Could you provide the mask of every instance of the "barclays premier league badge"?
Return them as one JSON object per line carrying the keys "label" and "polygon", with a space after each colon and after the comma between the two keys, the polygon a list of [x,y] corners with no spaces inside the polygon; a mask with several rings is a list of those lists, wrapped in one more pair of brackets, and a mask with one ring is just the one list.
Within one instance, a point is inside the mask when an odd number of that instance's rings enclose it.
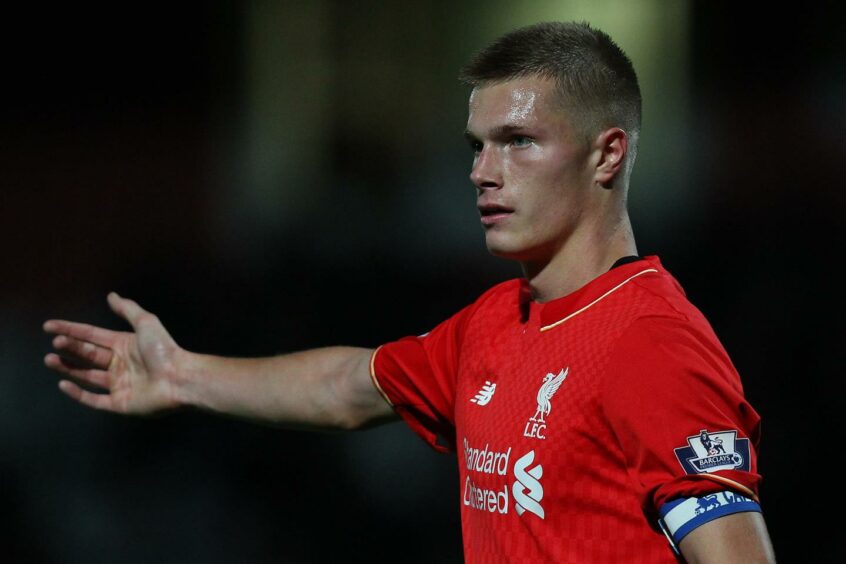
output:
{"label": "barclays premier league badge", "polygon": [[704,429],[697,435],[687,437],[688,446],[674,449],[677,458],[687,474],[694,474],[715,472],[721,470],[737,470],[750,471],[749,439],[737,438],[737,431],[733,430],[728,431],[710,432]]}

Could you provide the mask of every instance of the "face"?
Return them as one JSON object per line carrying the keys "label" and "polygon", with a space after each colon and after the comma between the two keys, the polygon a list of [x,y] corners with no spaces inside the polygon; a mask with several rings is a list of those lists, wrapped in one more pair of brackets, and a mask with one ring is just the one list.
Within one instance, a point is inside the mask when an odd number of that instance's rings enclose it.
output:
{"label": "face", "polygon": [[470,97],[467,136],[474,151],[473,167],[470,177],[477,189],[477,201],[489,251],[495,255],[525,262],[550,260],[564,245],[571,235],[590,214],[592,175],[589,159],[590,151],[587,143],[577,140],[573,127],[564,110],[557,104],[553,81],[536,77],[527,77],[475,88]]}

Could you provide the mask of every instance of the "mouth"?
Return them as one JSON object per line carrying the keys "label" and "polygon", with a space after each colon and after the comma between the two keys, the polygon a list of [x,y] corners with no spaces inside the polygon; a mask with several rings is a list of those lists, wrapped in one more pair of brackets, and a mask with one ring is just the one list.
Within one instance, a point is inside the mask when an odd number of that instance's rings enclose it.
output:
{"label": "mouth", "polygon": [[480,213],[482,224],[487,227],[495,224],[507,218],[514,213],[514,209],[499,204],[489,203],[487,204],[480,204],[477,206]]}

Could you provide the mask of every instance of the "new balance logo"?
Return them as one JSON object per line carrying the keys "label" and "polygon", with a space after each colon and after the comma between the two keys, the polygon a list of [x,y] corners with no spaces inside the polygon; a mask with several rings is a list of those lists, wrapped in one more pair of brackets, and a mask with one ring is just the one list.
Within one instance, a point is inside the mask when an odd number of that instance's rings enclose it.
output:
{"label": "new balance logo", "polygon": [[543,497],[543,488],[539,481],[543,474],[543,469],[540,463],[532,468],[527,470],[534,460],[535,452],[532,450],[515,462],[514,469],[515,481],[512,486],[515,510],[521,517],[526,510],[544,520],[544,511],[540,503]]}
{"label": "new balance logo", "polygon": [[496,384],[489,381],[486,381],[484,386],[481,389],[470,401],[478,405],[483,406],[487,405],[491,400],[496,388]]}

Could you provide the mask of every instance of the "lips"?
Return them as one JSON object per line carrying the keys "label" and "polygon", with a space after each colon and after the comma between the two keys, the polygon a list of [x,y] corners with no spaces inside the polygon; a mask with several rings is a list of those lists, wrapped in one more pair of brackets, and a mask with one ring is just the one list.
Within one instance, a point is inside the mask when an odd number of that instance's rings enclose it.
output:
{"label": "lips", "polygon": [[477,205],[481,216],[481,221],[484,226],[489,227],[509,217],[514,211],[514,209],[498,203],[486,202],[488,203],[481,203]]}
{"label": "lips", "polygon": [[495,203],[487,203],[483,204],[480,204],[477,206],[482,217],[501,214],[508,214],[513,213],[514,209],[503,205]]}

